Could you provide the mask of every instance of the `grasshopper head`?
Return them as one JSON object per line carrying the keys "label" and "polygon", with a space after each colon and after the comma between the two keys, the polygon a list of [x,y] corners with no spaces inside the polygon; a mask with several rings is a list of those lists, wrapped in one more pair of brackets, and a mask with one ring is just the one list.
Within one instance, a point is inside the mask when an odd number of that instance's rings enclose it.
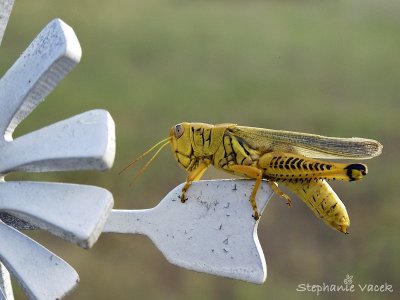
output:
{"label": "grasshopper head", "polygon": [[172,151],[176,160],[184,169],[188,169],[191,163],[191,155],[193,151],[190,135],[190,123],[184,122],[185,123],[180,123],[174,126],[170,130],[169,137]]}

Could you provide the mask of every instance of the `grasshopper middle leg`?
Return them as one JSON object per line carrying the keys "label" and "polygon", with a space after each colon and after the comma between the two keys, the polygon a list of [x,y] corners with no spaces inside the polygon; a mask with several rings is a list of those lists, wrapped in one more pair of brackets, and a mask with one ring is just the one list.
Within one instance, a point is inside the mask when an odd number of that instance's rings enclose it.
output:
{"label": "grasshopper middle leg", "polygon": [[256,181],[251,194],[250,197],[250,202],[252,206],[253,212],[253,216],[255,220],[258,220],[260,216],[257,206],[255,198],[261,182],[263,174],[261,170],[257,168],[252,166],[238,165],[232,165],[228,167],[230,168],[229,169],[236,173],[244,175],[247,177],[256,179]]}

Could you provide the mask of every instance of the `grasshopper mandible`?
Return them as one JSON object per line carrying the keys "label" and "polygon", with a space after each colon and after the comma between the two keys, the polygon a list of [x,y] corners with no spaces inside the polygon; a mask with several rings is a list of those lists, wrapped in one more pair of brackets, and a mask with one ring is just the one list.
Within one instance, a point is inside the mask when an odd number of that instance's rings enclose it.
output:
{"label": "grasshopper mandible", "polygon": [[165,145],[170,144],[175,158],[179,165],[189,173],[180,198],[182,203],[187,200],[186,193],[193,181],[200,180],[207,168],[212,165],[229,173],[255,179],[254,187],[249,199],[253,210],[253,216],[257,221],[260,217],[255,199],[256,194],[262,179],[267,180],[273,191],[286,200],[289,207],[291,203],[290,198],[280,190],[277,182],[287,187],[306,203],[316,216],[323,219],[328,225],[337,230],[346,233],[350,222],[345,206],[329,185],[326,180],[333,180],[356,181],[362,179],[367,173],[367,165],[358,163],[339,163],[317,159],[368,159],[376,156],[381,153],[383,146],[375,140],[360,138],[339,138],[287,131],[240,126],[233,124],[223,124],[213,125],[202,123],[191,123],[185,122],[176,125],[171,128],[167,139],[162,140],[132,162],[121,171],[125,170],[156,148],[161,146],[154,155],[136,175],[141,174],[153,160]]}

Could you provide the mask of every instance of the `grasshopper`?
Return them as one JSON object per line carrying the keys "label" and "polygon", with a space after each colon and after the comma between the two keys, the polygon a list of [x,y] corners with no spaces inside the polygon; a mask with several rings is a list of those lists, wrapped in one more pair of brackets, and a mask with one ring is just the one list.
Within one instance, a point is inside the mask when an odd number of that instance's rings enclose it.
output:
{"label": "grasshopper", "polygon": [[375,140],[360,138],[345,138],[327,137],[313,134],[240,126],[233,124],[222,124],[214,125],[202,123],[192,123],[184,122],[170,128],[169,137],[159,142],[124,168],[121,172],[125,170],[156,148],[160,146],[157,151],[138,173],[134,179],[144,171],[165,145],[170,144],[175,158],[179,165],[187,171],[188,175],[180,197],[182,203],[187,200],[186,193],[193,181],[200,180],[207,168],[211,165],[226,172],[248,178],[255,179],[255,184],[249,199],[252,207],[254,219],[258,220],[260,216],[255,199],[256,194],[260,184],[263,179],[267,180],[269,185],[274,192],[286,200],[287,204],[291,206],[291,200],[278,186],[278,182],[288,188],[302,200],[320,218],[331,227],[346,234],[350,224],[350,220],[345,206],[326,181],[333,180],[356,181],[362,179],[367,173],[367,165],[359,163],[341,163],[319,160],[320,159],[368,159],[379,155],[382,151],[383,146]]}

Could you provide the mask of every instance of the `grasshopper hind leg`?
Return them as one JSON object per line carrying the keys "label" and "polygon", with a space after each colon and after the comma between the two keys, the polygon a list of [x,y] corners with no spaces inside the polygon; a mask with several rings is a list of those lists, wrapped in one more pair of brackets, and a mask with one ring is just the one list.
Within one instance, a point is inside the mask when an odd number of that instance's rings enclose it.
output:
{"label": "grasshopper hind leg", "polygon": [[322,219],[328,226],[345,234],[348,234],[347,228],[350,226],[350,220],[345,206],[333,190],[325,180],[316,180],[316,181],[296,183],[292,182],[282,182],[282,184],[289,188],[293,192],[312,210],[317,217]]}
{"label": "grasshopper hind leg", "polygon": [[281,198],[285,200],[286,200],[286,205],[287,203],[288,207],[291,207],[292,202],[289,196],[284,193],[278,186],[276,182],[269,180],[268,179],[268,183],[273,192],[279,196]]}
{"label": "grasshopper hind leg", "polygon": [[362,164],[354,163],[356,164],[350,164],[344,168],[349,179],[349,181],[354,181],[362,179],[367,173],[367,169],[366,165]]}

